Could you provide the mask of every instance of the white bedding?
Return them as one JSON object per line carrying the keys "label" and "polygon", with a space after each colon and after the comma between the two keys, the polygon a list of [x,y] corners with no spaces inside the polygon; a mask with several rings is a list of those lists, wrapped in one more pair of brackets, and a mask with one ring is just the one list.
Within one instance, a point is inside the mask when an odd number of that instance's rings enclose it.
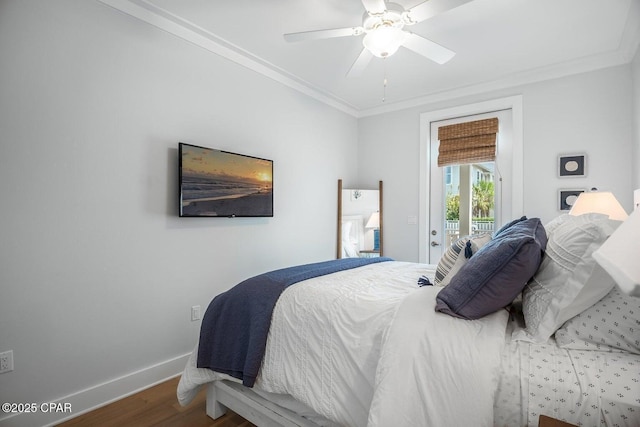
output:
{"label": "white bedding", "polygon": [[[489,426],[493,424],[493,398],[497,384],[497,373],[504,341],[507,314],[504,310],[476,321],[461,320],[434,311],[436,295],[440,288],[418,286],[417,281],[424,274],[433,280],[434,266],[400,262],[385,262],[312,279],[290,286],[280,297],[274,311],[265,356],[255,388],[272,393],[289,394],[327,419],[344,426],[435,425],[460,425]],[[196,368],[192,356],[182,376],[178,389],[179,402],[185,404],[192,399],[200,384],[225,377],[208,370]]]}
{"label": "white bedding", "polygon": [[374,396],[369,415],[368,426],[493,426],[493,402],[498,382],[499,368],[504,342],[508,314],[505,309],[473,321],[456,318],[434,311],[435,297],[440,289],[433,287],[424,287],[403,301],[391,326],[377,370]]}
{"label": "white bedding", "polygon": [[561,349],[552,341],[546,344],[536,344],[519,341],[509,342],[503,354],[501,381],[495,407],[495,426],[520,426],[537,427],[540,414],[585,427],[635,427],[640,426],[640,356],[629,353]]}

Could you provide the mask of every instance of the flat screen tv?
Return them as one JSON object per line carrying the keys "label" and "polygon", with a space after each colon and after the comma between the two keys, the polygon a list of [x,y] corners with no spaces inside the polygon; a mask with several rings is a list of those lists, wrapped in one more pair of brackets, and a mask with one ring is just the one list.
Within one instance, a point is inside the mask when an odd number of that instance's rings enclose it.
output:
{"label": "flat screen tv", "polygon": [[179,217],[273,217],[273,161],[255,157],[187,144],[179,142]]}

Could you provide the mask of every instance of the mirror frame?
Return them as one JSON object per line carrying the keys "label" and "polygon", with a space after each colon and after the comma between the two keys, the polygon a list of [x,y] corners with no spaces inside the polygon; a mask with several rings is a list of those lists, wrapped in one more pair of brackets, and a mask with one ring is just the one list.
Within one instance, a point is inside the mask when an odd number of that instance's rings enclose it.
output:
{"label": "mirror frame", "polygon": [[[342,258],[342,205],[343,201],[342,198],[343,186],[342,179],[338,179],[338,197],[337,220],[337,249],[336,256],[337,260]],[[379,214],[379,255],[381,258],[383,255],[383,182],[379,181],[378,189],[379,193],[379,198],[378,202]]]}

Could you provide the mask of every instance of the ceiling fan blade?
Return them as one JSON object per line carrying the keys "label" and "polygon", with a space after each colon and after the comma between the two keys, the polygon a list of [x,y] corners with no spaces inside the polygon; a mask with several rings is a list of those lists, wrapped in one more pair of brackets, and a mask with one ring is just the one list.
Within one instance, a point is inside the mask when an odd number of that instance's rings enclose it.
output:
{"label": "ceiling fan blade", "polygon": [[347,28],[319,30],[301,32],[284,34],[285,41],[293,42],[322,39],[340,37],[361,35],[363,31],[361,27],[351,27]]}
{"label": "ceiling fan blade", "polygon": [[383,13],[386,9],[386,5],[384,0],[361,0],[366,11],[370,14]]}
{"label": "ceiling fan blade", "polygon": [[351,78],[352,77],[357,77],[361,76],[364,70],[367,66],[373,57],[373,55],[368,49],[364,48],[361,52],[357,59],[355,60],[347,74],[347,77]]}
{"label": "ceiling fan blade", "polygon": [[428,0],[408,10],[407,11],[407,15],[410,21],[414,23],[420,22],[469,2],[473,0]]}
{"label": "ceiling fan blade", "polygon": [[456,53],[438,44],[413,33],[408,32],[403,46],[439,64],[443,64],[451,60]]}

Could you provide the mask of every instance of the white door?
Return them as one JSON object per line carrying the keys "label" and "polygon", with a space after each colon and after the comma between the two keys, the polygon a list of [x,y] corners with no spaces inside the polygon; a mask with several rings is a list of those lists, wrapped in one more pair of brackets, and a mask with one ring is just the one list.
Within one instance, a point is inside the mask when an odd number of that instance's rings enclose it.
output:
{"label": "white door", "polygon": [[[505,212],[503,200],[503,186],[505,175],[501,167],[506,156],[511,154],[508,140],[511,134],[512,122],[511,109],[448,119],[430,123],[429,168],[430,172],[428,236],[428,263],[437,264],[444,251],[459,237],[482,232],[492,232],[496,224],[501,224]],[[473,165],[454,165],[446,167],[438,167],[437,163],[439,142],[438,137],[438,128],[442,126],[484,119],[498,116],[499,124],[499,132],[497,136],[497,151],[496,162],[484,163]],[[483,180],[493,181],[494,199],[490,215],[494,221],[473,221],[471,189],[473,185]],[[459,213],[458,218],[447,219],[447,194],[458,195]],[[512,209],[506,208],[508,215]],[[456,204],[453,196],[452,205]]]}

